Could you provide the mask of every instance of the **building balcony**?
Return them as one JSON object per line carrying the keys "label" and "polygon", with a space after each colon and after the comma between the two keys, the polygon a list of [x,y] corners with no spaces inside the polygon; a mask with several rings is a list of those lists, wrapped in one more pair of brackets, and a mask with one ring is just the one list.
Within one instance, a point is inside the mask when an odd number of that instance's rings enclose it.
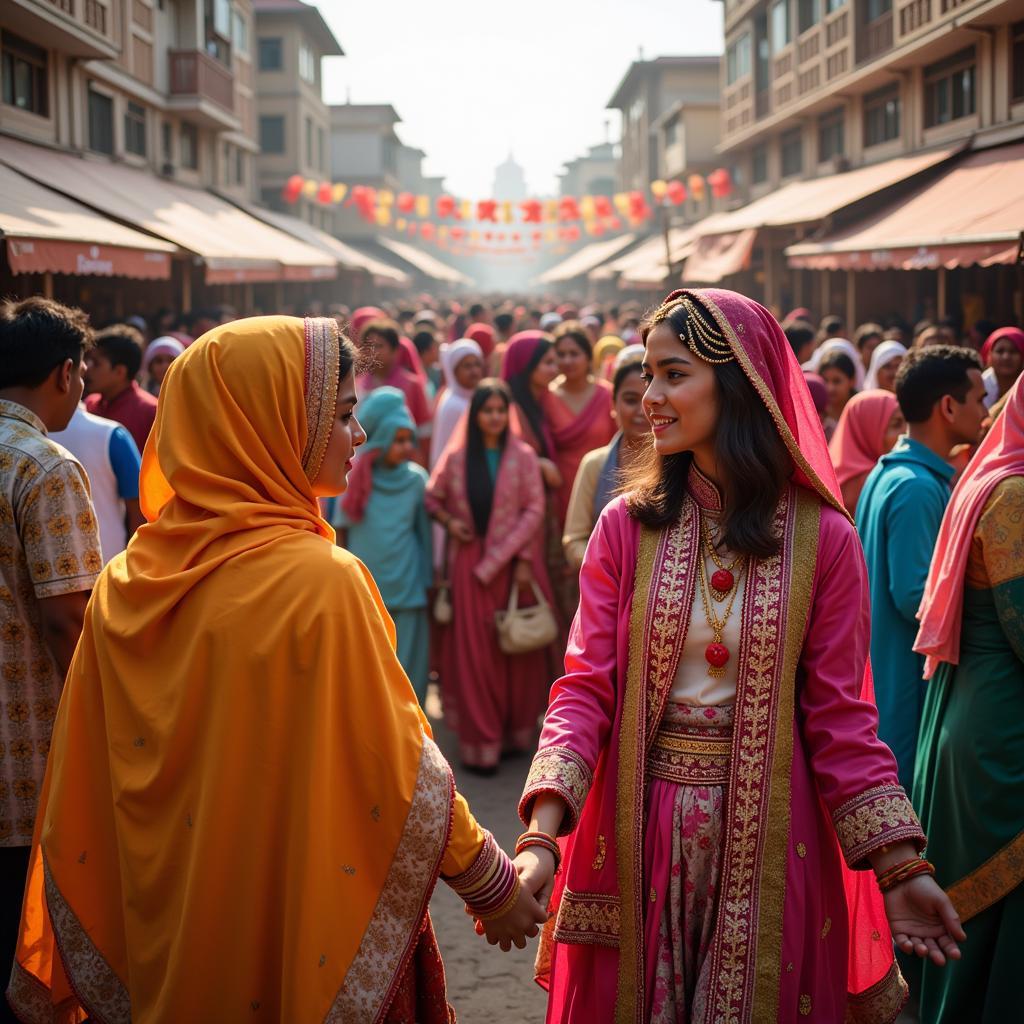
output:
{"label": "building balcony", "polygon": [[178,112],[189,115],[195,122],[215,129],[238,130],[241,124],[235,108],[234,76],[231,70],[206,53],[197,50],[173,51],[169,52],[170,107]]}
{"label": "building balcony", "polygon": [[117,58],[119,50],[112,37],[112,19],[106,0],[4,0],[0,25],[29,40],[45,41],[45,45],[67,55],[87,59],[111,60]]}
{"label": "building balcony", "polygon": [[891,10],[874,20],[858,26],[856,45],[856,64],[863,64],[875,60],[889,52],[893,48],[894,38],[894,18]]}

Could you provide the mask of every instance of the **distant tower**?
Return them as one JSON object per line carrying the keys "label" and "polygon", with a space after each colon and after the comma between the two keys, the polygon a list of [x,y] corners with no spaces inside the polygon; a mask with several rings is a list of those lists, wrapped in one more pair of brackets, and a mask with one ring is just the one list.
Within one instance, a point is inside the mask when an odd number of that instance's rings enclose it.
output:
{"label": "distant tower", "polygon": [[506,200],[516,202],[526,199],[528,194],[524,170],[514,159],[511,152],[506,161],[497,167],[495,173],[493,192],[494,197],[500,200]]}

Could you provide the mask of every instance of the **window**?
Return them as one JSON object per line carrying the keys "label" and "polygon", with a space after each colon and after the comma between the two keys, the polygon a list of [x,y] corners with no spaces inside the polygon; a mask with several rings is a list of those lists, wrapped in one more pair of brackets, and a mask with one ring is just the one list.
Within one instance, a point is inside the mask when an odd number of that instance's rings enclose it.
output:
{"label": "window", "polygon": [[129,153],[139,156],[145,157],[147,151],[146,128],[146,111],[144,107],[134,102],[128,101],[126,107],[124,119],[125,143],[125,150]]}
{"label": "window", "polygon": [[165,164],[171,164],[173,161],[173,140],[172,127],[171,123],[167,121],[163,121],[161,125],[161,153],[162,159]]}
{"label": "window", "polygon": [[231,152],[232,148],[229,143],[224,143],[220,174],[222,184],[226,186],[231,183]]}
{"label": "window", "polygon": [[1012,25],[1012,100],[1024,100],[1024,21]]}
{"label": "window", "polygon": [[868,147],[897,139],[900,134],[901,103],[899,93],[899,86],[895,85],[879,90],[866,96],[864,102],[864,144]]}
{"label": "window", "polygon": [[226,66],[231,66],[232,11],[230,0],[205,0],[204,5],[206,52]]}
{"label": "window", "polygon": [[844,6],[847,0],[825,0],[825,13],[830,14],[834,13]]}
{"label": "window", "polygon": [[670,148],[679,144],[681,138],[679,118],[675,117],[665,124],[664,131],[664,144],[665,148]]}
{"label": "window", "polygon": [[248,23],[243,12],[236,5],[232,10],[232,21],[231,42],[236,52],[244,56],[249,56],[249,38]]}
{"label": "window", "polygon": [[819,22],[821,17],[821,9],[820,0],[798,0],[798,33],[802,34],[811,28]]}
{"label": "window", "polygon": [[316,167],[321,170],[326,170],[325,153],[325,133],[323,127],[317,127],[317,156]]}
{"label": "window", "polygon": [[770,9],[771,37],[772,52],[777,52],[791,42],[791,31],[788,0],[777,0]]}
{"label": "window", "polygon": [[925,98],[925,127],[929,128],[948,123],[954,120],[974,114],[976,110],[976,78],[975,49],[972,45],[946,59],[924,68]]}
{"label": "window", "polygon": [[306,165],[310,167],[314,167],[313,137],[314,139],[313,128],[313,122],[308,116],[305,120],[305,143]]}
{"label": "window", "polygon": [[794,129],[783,134],[780,140],[781,162],[781,173],[784,178],[801,173],[803,169],[803,141],[801,129]]}
{"label": "window", "polygon": [[235,147],[234,172],[234,180],[237,185],[245,185],[245,155],[241,147]]}
{"label": "window", "polygon": [[260,71],[278,71],[283,70],[283,52],[282,39],[278,37],[261,37],[258,42],[258,63]]}
{"label": "window", "polygon": [[768,154],[766,144],[760,144],[753,149],[751,163],[751,180],[752,184],[759,184],[768,180]]}
{"label": "window", "polygon": [[111,155],[114,151],[114,125],[113,102],[112,98],[96,91],[90,87],[88,91],[88,120],[89,148],[94,151]]}
{"label": "window", "polygon": [[183,122],[180,127],[180,151],[181,165],[185,168],[198,171],[199,165],[199,150],[198,129],[193,123]]}
{"label": "window", "polygon": [[265,153],[285,153],[284,122],[284,116],[260,116],[259,121],[259,133],[261,150]]}
{"label": "window", "polygon": [[873,22],[891,12],[892,8],[892,0],[867,0],[865,7],[865,18],[867,23]]}
{"label": "window", "polygon": [[818,162],[824,162],[844,155],[845,151],[844,124],[844,112],[841,108],[819,118],[818,126]]}
{"label": "window", "polygon": [[231,39],[232,19],[232,14],[230,0],[213,0],[213,27],[214,33],[225,39]]}
{"label": "window", "polygon": [[734,43],[729,46],[727,53],[727,80],[729,85],[751,72],[751,38],[749,32],[739,37]]}
{"label": "window", "polygon": [[317,78],[316,71],[316,58],[313,49],[304,40],[299,43],[299,57],[298,61],[299,69],[299,74],[302,79],[311,84],[315,84]]}
{"label": "window", "polygon": [[48,116],[48,58],[45,50],[6,31],[3,33],[2,56],[3,103],[44,117]]}

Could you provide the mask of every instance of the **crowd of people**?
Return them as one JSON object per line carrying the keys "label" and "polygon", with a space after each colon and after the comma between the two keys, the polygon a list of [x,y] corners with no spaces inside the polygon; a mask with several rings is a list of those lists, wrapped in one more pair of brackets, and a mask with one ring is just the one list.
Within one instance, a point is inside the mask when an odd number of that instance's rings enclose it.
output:
{"label": "crowd of people", "polygon": [[[241,317],[229,307],[181,316],[167,311],[93,329],[84,313],[41,298],[5,303],[0,311],[0,962],[14,965],[7,995],[17,1020],[449,1021],[444,975],[426,907],[438,877],[462,896],[481,936],[507,949],[541,933],[536,966],[553,1021],[894,1020],[910,991],[924,1024],[1007,1021],[1024,1015],[1013,965],[1024,928],[1024,330],[948,319],[849,325],[803,308],[778,317],[735,292],[675,291],[661,305],[419,300],[293,316]],[[509,857],[459,796],[423,711],[433,684],[464,770],[493,776],[507,755],[535,752],[519,811],[526,829]]]}

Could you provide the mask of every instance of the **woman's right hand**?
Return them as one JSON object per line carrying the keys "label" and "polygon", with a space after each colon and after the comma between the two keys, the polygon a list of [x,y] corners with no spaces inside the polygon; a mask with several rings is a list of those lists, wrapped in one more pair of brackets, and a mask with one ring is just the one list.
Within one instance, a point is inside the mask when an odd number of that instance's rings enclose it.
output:
{"label": "woman's right hand", "polygon": [[540,458],[539,463],[543,481],[548,488],[553,490],[561,487],[563,483],[563,479],[561,474],[554,462],[546,458]]}
{"label": "woman's right hand", "polygon": [[472,541],[473,537],[473,532],[468,525],[458,518],[453,517],[448,520],[447,529],[450,536],[457,541],[464,543],[468,543]]}
{"label": "woman's right hand", "polygon": [[550,902],[556,870],[554,854],[542,847],[527,847],[514,859],[513,863],[518,873],[521,885],[532,893],[540,906],[547,912]]}
{"label": "woman's right hand", "polygon": [[528,885],[524,883],[520,875],[520,887],[517,900],[508,912],[493,920],[482,922],[484,933],[490,945],[499,945],[503,951],[509,951],[513,944],[519,949],[525,948],[527,938],[531,938],[539,934],[539,927],[546,922],[548,916],[545,908],[537,901]]}

